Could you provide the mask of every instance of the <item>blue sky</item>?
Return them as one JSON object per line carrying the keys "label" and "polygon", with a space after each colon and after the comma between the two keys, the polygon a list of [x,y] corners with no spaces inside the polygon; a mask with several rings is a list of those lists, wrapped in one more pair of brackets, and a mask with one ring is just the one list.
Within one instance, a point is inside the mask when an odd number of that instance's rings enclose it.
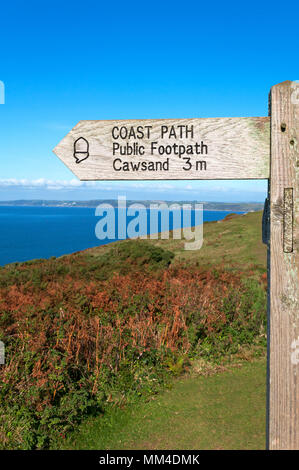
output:
{"label": "blue sky", "polygon": [[117,119],[243,116],[267,116],[267,95],[271,86],[287,79],[298,80],[298,23],[299,5],[294,2],[286,9],[281,2],[269,1],[188,2],[164,1],[139,2],[59,1],[50,2],[18,1],[1,3],[0,56],[0,78],[5,84],[5,104],[0,106],[0,200],[25,198],[70,199],[108,198],[123,194],[130,198],[186,199],[236,201],[263,201],[266,193],[266,181],[242,182],[182,182],[80,183],[52,152],[53,148],[80,119]]}

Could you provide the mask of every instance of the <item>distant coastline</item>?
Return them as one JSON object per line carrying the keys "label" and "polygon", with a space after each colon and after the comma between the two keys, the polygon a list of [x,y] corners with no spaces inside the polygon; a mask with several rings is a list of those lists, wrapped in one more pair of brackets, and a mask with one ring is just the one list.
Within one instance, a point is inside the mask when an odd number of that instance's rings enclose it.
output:
{"label": "distant coastline", "polygon": [[[20,204],[15,206],[13,201],[10,205],[0,207],[1,230],[0,235],[0,266],[16,262],[22,262],[34,259],[42,259],[62,256],[109,243],[118,241],[119,219],[117,214],[115,218],[115,227],[110,237],[97,238],[95,230],[99,219],[94,208],[74,206],[57,206],[59,207]],[[203,210],[203,222],[212,222],[222,220],[230,213],[239,213],[248,211],[239,211],[235,210],[215,211],[217,210]],[[185,226],[194,226],[195,220],[195,207],[190,214],[193,220],[178,220],[170,217],[169,222],[170,231]],[[162,232],[161,219],[152,229],[149,220],[150,209],[146,206],[143,210],[147,212],[147,221],[143,235]],[[129,215],[125,222],[126,227],[134,215]],[[114,211],[118,214],[119,209],[115,207]]]}
{"label": "distant coastline", "polygon": [[[74,201],[56,200],[24,200],[0,201],[0,206],[9,206],[20,207],[24,206],[35,207],[65,207],[94,208],[104,202],[110,204],[114,207],[117,207],[117,200],[113,199],[102,199],[100,200]],[[183,204],[189,204],[202,203],[205,210],[213,211],[236,212],[251,212],[263,210],[263,203],[252,202],[244,203],[230,203],[220,202],[198,201],[187,201],[183,200],[181,201],[164,201],[168,204],[174,203]],[[159,200],[127,200],[127,206],[137,202],[142,204],[149,209],[150,204],[158,204],[164,202]]]}

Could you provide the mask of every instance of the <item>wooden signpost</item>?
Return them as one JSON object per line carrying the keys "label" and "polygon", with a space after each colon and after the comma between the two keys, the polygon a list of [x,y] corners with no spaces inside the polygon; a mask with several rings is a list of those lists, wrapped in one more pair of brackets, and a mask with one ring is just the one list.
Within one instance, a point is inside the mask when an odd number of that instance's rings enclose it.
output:
{"label": "wooden signpost", "polygon": [[270,144],[270,119],[266,117],[256,118],[223,118],[164,120],[80,121],[54,150],[56,154],[80,180],[126,180],[157,179],[161,180],[196,179],[242,179],[251,178],[258,179],[269,178]]}
{"label": "wooden signpost", "polygon": [[80,180],[157,180],[258,179],[269,179],[269,191],[263,218],[263,238],[268,246],[268,391],[267,416],[267,448],[272,449],[299,449],[299,83],[287,81],[272,87],[270,94],[269,117],[148,120],[80,121],[53,151]]}

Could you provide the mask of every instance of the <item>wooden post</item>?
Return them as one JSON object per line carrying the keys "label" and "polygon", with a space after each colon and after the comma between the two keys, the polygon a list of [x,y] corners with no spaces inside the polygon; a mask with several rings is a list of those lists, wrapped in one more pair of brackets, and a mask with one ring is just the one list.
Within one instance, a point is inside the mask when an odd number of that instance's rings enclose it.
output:
{"label": "wooden post", "polygon": [[270,244],[269,249],[270,259],[269,265],[270,275],[268,280],[270,311],[269,365],[268,390],[268,449],[299,449],[299,252],[299,115],[299,83],[287,81],[272,87],[270,96],[271,136],[270,208]]}

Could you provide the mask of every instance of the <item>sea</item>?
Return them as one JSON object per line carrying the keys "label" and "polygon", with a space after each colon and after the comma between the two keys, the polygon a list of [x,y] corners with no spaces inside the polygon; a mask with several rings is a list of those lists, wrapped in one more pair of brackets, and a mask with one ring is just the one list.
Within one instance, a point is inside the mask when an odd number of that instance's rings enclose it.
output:
{"label": "sea", "polygon": [[[117,240],[118,209],[115,209],[115,232],[116,238],[104,239],[100,240],[96,237],[95,228],[103,216],[96,216],[95,208],[81,207],[15,206],[0,206],[0,266],[12,263],[44,258],[57,257],[112,242]],[[215,211],[203,210],[203,222],[220,220],[228,215],[228,211]],[[192,209],[189,226],[194,226],[196,219],[196,211]],[[179,228],[170,211],[170,229]],[[147,213],[147,221],[150,222],[150,209],[144,209]],[[134,217],[126,215],[127,226]],[[151,224],[147,223],[147,234],[151,234]],[[161,222],[159,218],[158,232],[161,230]],[[180,222],[186,226],[186,222]],[[155,234],[158,228],[155,227]]]}

